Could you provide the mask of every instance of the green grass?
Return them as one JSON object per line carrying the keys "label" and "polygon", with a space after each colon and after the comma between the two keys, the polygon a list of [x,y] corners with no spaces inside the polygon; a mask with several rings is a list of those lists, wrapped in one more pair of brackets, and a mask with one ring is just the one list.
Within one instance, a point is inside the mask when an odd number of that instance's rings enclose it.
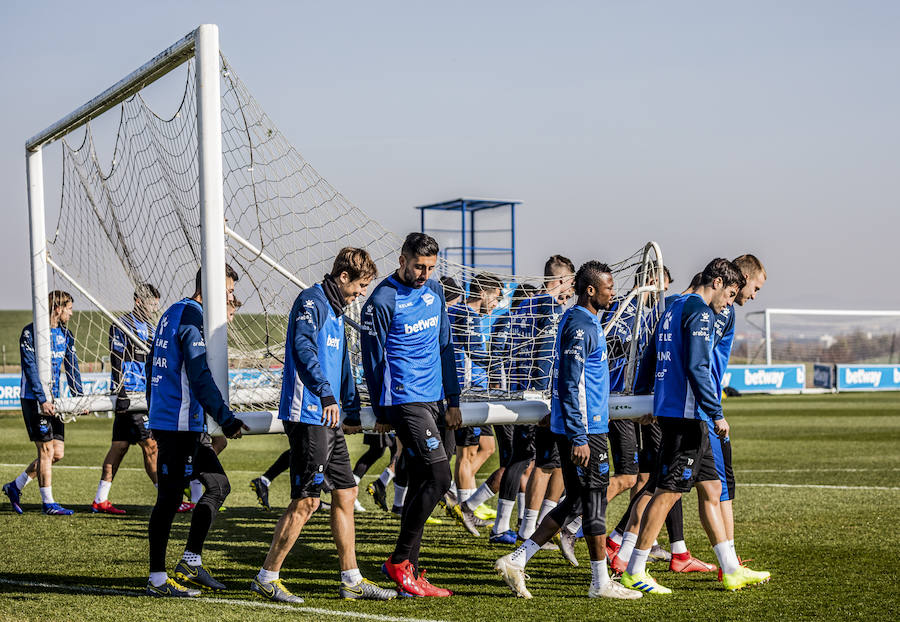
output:
{"label": "green grass", "polygon": [[[447,620],[584,620],[619,616],[628,619],[899,619],[900,611],[893,581],[900,575],[900,538],[895,527],[900,508],[900,403],[897,394],[842,395],[732,398],[724,403],[732,428],[739,485],[736,503],[738,553],[755,560],[750,566],[772,571],[772,583],[731,595],[707,575],[674,575],[660,568],[655,573],[662,583],[676,590],[672,597],[648,597],[632,602],[589,601],[585,596],[590,575],[585,544],[577,544],[581,566],[573,569],[554,552],[541,552],[529,566],[532,601],[515,600],[492,570],[492,561],[510,547],[494,547],[451,524],[427,527],[422,559],[435,583],[457,591],[453,598],[353,604],[336,599],[337,562],[325,515],[315,515],[286,561],[282,576],[290,588],[306,598],[305,607],[380,615]],[[276,615],[289,619],[337,619],[320,613],[271,611],[225,603],[159,601],[137,596],[147,576],[146,527],[155,492],[140,467],[139,450],[131,449],[113,485],[111,499],[130,513],[123,517],[92,515],[89,509],[110,435],[110,420],[86,418],[68,426],[66,456],[60,466],[88,466],[92,469],[54,469],[54,490],[57,500],[78,510],[72,518],[40,516],[35,482],[24,493],[26,515],[16,516],[6,506],[0,512],[0,620],[53,619],[126,622],[145,619],[243,621]],[[264,558],[279,511],[261,512],[247,486],[286,445],[283,436],[260,436],[233,441],[221,457],[234,487],[225,512],[219,515],[208,540],[203,560],[231,589],[220,598],[253,602],[246,587]],[[358,561],[365,575],[384,584],[378,568],[391,551],[399,521],[375,510],[368,495],[362,495],[369,512],[357,516]],[[19,416],[0,416],[0,480],[8,480],[34,455]],[[696,519],[694,494],[686,502],[686,538],[696,556],[715,561]],[[190,516],[178,515],[173,530],[168,559],[175,562],[185,541]],[[56,587],[16,586],[2,580],[128,591],[130,595],[80,594]],[[272,503],[281,510],[288,502],[287,480],[283,476],[272,485]],[[619,497],[609,506],[609,521],[615,523],[625,508],[625,500]],[[765,484],[846,486],[855,488],[773,488]],[[358,456],[360,437],[352,438],[351,453]]]}

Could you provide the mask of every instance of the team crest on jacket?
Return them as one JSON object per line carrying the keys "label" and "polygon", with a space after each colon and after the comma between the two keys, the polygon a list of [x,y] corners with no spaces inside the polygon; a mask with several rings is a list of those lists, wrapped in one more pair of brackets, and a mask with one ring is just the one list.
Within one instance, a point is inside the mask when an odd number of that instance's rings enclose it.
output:
{"label": "team crest on jacket", "polygon": [[422,300],[424,301],[427,306],[429,306],[433,303],[435,299],[434,295],[430,293],[427,293],[422,296]]}

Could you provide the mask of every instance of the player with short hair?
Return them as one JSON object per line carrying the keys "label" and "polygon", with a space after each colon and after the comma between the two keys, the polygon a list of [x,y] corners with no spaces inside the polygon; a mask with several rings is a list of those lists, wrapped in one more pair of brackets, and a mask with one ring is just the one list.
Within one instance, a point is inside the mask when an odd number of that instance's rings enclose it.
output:
{"label": "player with short hair", "polygon": [[[200,592],[191,585],[220,591],[226,586],[214,578],[202,564],[202,548],[216,514],[230,491],[229,481],[214,451],[200,442],[201,435],[206,429],[206,415],[214,419],[228,438],[239,438],[247,426],[233,414],[215,383],[207,362],[203,320],[201,274],[198,269],[193,296],[172,304],[163,314],[156,328],[150,356],[151,364],[145,366],[147,375],[147,398],[150,426],[158,448],[157,459],[158,495],[148,525],[150,570],[146,591],[148,595],[160,597],[197,597]],[[185,483],[196,476],[207,489],[194,509],[185,551],[174,569],[177,581],[166,574],[166,552],[173,518],[180,504]],[[226,301],[232,299],[237,272],[226,263],[225,270]]]}
{"label": "player with short hair", "polygon": [[547,515],[532,536],[513,552],[498,559],[495,568],[518,597],[532,598],[525,584],[525,564],[572,516],[584,514],[583,527],[591,558],[592,580],[587,596],[626,599],[640,598],[642,594],[610,580],[606,564],[605,539],[605,520],[609,465],[607,438],[609,414],[609,372],[606,341],[598,313],[607,307],[615,294],[614,282],[609,265],[590,260],[581,266],[575,276],[576,304],[566,312],[560,322],[555,343],[551,406],[551,426],[561,459],[566,488],[566,499]]}
{"label": "player with short hair", "polygon": [[[492,312],[497,305],[502,291],[502,283],[493,275],[482,273],[472,277],[469,288],[469,295],[465,302],[449,306],[447,310],[454,349],[458,377],[461,387],[487,389],[490,364],[488,345],[488,333],[483,325],[484,318]],[[476,491],[475,474],[494,452],[496,446],[491,425],[459,428],[455,433],[456,454],[455,477],[458,503],[465,503]],[[478,531],[474,528],[473,535],[478,535]]]}
{"label": "player with short hair", "polygon": [[108,499],[112,483],[121,462],[132,444],[138,444],[142,450],[145,471],[153,484],[157,484],[156,461],[157,446],[150,432],[148,410],[129,410],[131,404],[127,392],[146,393],[146,353],[138,349],[139,344],[149,351],[153,340],[154,318],[158,310],[160,295],[156,287],[147,282],[135,288],[133,310],[117,319],[129,332],[140,340],[138,344],[114,323],[109,327],[109,340],[112,392],[116,396],[111,445],[103,461],[101,477],[92,507],[94,513],[125,514],[125,510],[115,507]]}
{"label": "player with short hair", "polygon": [[20,398],[23,416],[29,439],[34,442],[37,450],[37,458],[14,480],[5,484],[3,489],[16,513],[24,513],[20,503],[21,490],[36,476],[39,483],[43,514],[51,515],[72,515],[74,510],[64,508],[54,500],[52,489],[52,465],[64,457],[65,423],[56,415],[53,400],[60,397],[60,374],[64,369],[70,391],[74,396],[83,396],[83,391],[74,338],[67,326],[73,312],[73,297],[67,291],[53,290],[48,295],[51,358],[50,395],[47,395],[39,374],[34,345],[34,325],[29,323],[22,331],[19,342],[22,372]]}
{"label": "player with short hair", "polygon": [[350,363],[343,318],[345,307],[364,294],[378,270],[366,250],[346,247],[337,254],[331,271],[322,282],[304,290],[297,297],[289,314],[284,369],[278,418],[283,422],[290,445],[291,502],[276,526],[266,559],[250,586],[251,591],[275,602],[302,603],[303,599],[287,591],[279,576],[281,567],[306,523],[319,506],[320,494],[326,478],[332,488],[331,531],[338,551],[341,581],[339,593],[342,598],[387,600],[396,597],[396,591],[382,589],[362,576],[357,565],[355,548],[354,503],[358,492],[341,423],[342,416],[349,426],[359,425],[359,400]]}
{"label": "player with short hair", "polygon": [[[376,421],[375,432],[387,432],[393,427],[410,462],[408,491],[401,518],[400,531],[394,550],[383,568],[404,593],[416,596],[451,596],[451,591],[433,586],[419,569],[419,553],[425,522],[450,486],[449,460],[441,439],[439,420],[445,418],[447,428],[454,429],[460,426],[459,387],[443,288],[432,276],[440,247],[433,238],[423,233],[410,233],[404,242],[399,259],[399,269],[378,285],[363,307],[361,340],[364,372]],[[450,403],[445,416],[442,407],[445,399]]]}
{"label": "player with short hair", "polygon": [[654,415],[658,420],[662,434],[659,467],[648,487],[654,490],[642,517],[637,543],[622,578],[623,585],[652,594],[668,594],[671,590],[657,583],[645,569],[650,549],[671,507],[696,484],[700,501],[701,521],[724,573],[725,589],[733,590],[768,580],[768,573],[758,573],[741,566],[726,540],[719,504],[721,484],[714,466],[707,433],[707,421],[712,420],[718,436],[728,436],[728,426],[721,409],[721,394],[717,394],[711,373],[714,317],[731,304],[744,279],[739,269],[730,261],[719,258],[712,261],[705,267],[698,292],[677,298],[665,311],[659,322],[652,345],[655,351]]}
{"label": "player with short hair", "polygon": [[[709,429],[710,442],[716,466],[722,485],[722,491],[719,505],[728,543],[739,560],[735,548],[733,504],[736,489],[732,459],[732,446],[729,434],[723,437],[715,434],[715,429],[710,424]],[[722,379],[726,371],[734,339],[735,327],[735,314],[733,308],[727,307],[715,319],[715,343],[712,362],[712,369],[717,391],[722,394]],[[740,270],[745,279],[745,283],[735,296],[734,305],[743,306],[747,301],[754,300],[767,278],[767,274],[761,261],[753,254],[743,254],[732,261]],[[722,570],[719,569],[719,580],[722,580]]]}

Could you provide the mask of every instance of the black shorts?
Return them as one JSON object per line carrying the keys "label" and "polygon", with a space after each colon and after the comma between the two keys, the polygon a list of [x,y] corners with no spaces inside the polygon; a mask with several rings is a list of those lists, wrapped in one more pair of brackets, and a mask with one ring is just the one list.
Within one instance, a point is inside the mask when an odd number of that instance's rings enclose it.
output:
{"label": "black shorts", "polygon": [[148,411],[132,411],[130,412],[116,412],[114,419],[112,433],[112,441],[115,442],[119,441],[131,444],[139,443],[152,437],[149,425]]}
{"label": "black shorts", "polygon": [[646,425],[637,424],[640,429],[639,446],[639,472],[651,474],[656,472],[658,465],[660,447],[662,434],[658,423],[654,422]]}
{"label": "black shorts", "polygon": [[396,438],[394,434],[390,433],[370,433],[368,432],[363,434],[363,443],[368,446],[373,448],[382,450],[391,449],[396,446]]}
{"label": "black shorts", "polygon": [[443,435],[449,433],[443,425],[444,414],[441,402],[416,402],[385,407],[388,422],[393,427],[407,457],[418,460],[427,465],[449,460],[444,446]]}
{"label": "black shorts", "polygon": [[495,425],[493,426],[498,452],[499,467],[504,468],[508,466],[511,462],[513,454],[513,439],[515,430],[518,426],[510,424],[504,425]]}
{"label": "black shorts", "polygon": [[33,442],[49,442],[53,440],[64,441],[65,429],[65,425],[61,419],[55,416],[48,416],[42,413],[39,403],[36,399],[28,399],[22,398],[20,401],[25,425],[29,438]]}
{"label": "black shorts", "polygon": [[636,429],[637,425],[633,420],[610,420],[609,425],[609,431],[608,436],[613,463],[616,475],[636,475],[639,471],[639,455]]}
{"label": "black shorts", "polygon": [[478,446],[482,436],[494,437],[494,433],[491,425],[480,425],[478,426],[471,426],[463,427],[455,431],[455,439],[457,448],[463,447]]}
{"label": "black shorts", "polygon": [[547,470],[555,469],[561,467],[560,457],[556,442],[555,436],[552,432],[549,427],[535,426],[534,438],[535,454],[535,467]]}
{"label": "black shorts", "polygon": [[321,425],[285,421],[283,425],[290,444],[290,459],[291,499],[298,499],[311,497],[318,498],[323,489],[349,489],[357,486],[352,471],[349,454],[343,432],[340,428],[333,428]]}
{"label": "black shorts", "polygon": [[685,493],[690,491],[696,481],[717,481],[718,477],[710,448],[706,421],[698,420],[661,417],[657,419],[662,433],[659,467],[650,488]]}
{"label": "black shorts", "polygon": [[715,466],[717,473],[722,485],[722,492],[720,497],[720,501],[730,501],[734,499],[735,493],[735,481],[732,463],[732,449],[729,437],[721,438],[715,433],[714,424],[710,421],[707,425],[709,440]]}
{"label": "black shorts", "polygon": [[201,433],[197,432],[158,430],[153,430],[152,434],[157,443],[157,471],[160,489],[180,489],[192,479],[199,479],[203,473],[226,474],[215,452],[209,447],[201,444]]}
{"label": "black shorts", "polygon": [[588,467],[578,467],[572,462],[571,457],[572,444],[565,435],[554,434],[554,438],[562,463],[563,476],[567,495],[572,494],[578,495],[580,490],[586,490],[605,491],[608,487],[610,470],[607,434],[588,434],[588,444],[590,451]]}

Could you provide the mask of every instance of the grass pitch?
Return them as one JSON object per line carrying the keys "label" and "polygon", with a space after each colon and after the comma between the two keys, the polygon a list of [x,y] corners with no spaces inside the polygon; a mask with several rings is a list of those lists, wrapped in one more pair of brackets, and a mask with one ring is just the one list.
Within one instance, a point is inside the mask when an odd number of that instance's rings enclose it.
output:
{"label": "grass pitch", "polygon": [[[650,571],[675,594],[629,602],[591,601],[585,597],[590,576],[586,546],[578,543],[579,568],[572,568],[555,552],[540,552],[528,567],[533,601],[516,600],[492,569],[493,560],[510,549],[471,536],[450,521],[427,527],[421,560],[435,583],[457,592],[451,599],[414,599],[384,603],[359,603],[337,600],[338,567],[326,514],[315,515],[287,560],[281,575],[291,590],[307,599],[301,608],[273,608],[246,590],[266,553],[274,525],[288,501],[287,477],[276,479],[271,490],[272,513],[260,511],[247,484],[262,472],[287,444],[283,436],[261,436],[232,441],[221,457],[234,488],[208,539],[203,561],[231,589],[199,603],[141,597],[147,574],[146,527],[155,492],[142,470],[139,449],[132,448],[114,482],[110,499],[129,513],[123,517],[91,514],[90,508],[111,431],[111,420],[86,418],[68,426],[65,458],[54,470],[55,499],[78,512],[72,517],[41,516],[36,482],[22,495],[26,514],[17,517],[5,503],[0,511],[0,619],[21,621],[47,619],[125,622],[150,619],[240,621],[278,617],[294,620],[364,619],[383,620],[582,620],[612,617],[631,619],[900,619],[896,580],[900,573],[900,540],[895,525],[900,512],[900,395],[878,394],[731,398],[724,405],[733,430],[738,488],[735,504],[738,551],[756,568],[772,571],[771,583],[733,594],[722,591],[711,574],[674,575],[656,564]],[[362,574],[386,586],[378,567],[391,552],[399,521],[378,511],[363,492],[362,501],[369,511],[356,517],[358,557]],[[0,415],[0,480],[10,481],[34,455],[19,415]],[[696,518],[694,493],[686,498],[686,533],[689,546],[699,558],[715,561]],[[181,553],[191,516],[177,515],[168,556],[172,566]],[[624,497],[611,503],[608,520],[613,525],[625,509]],[[360,436],[351,440],[351,453],[359,456]],[[482,477],[494,467],[494,460],[482,470]],[[384,460],[370,472],[379,474]]]}

